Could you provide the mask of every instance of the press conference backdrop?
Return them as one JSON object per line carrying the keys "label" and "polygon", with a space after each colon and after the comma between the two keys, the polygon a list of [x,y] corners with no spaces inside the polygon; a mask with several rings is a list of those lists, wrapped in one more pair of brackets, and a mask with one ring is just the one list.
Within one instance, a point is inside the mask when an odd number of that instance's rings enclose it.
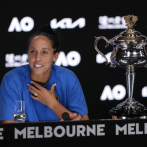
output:
{"label": "press conference backdrop", "polygon": [[[71,14],[47,13],[24,13],[17,13],[17,15],[12,13],[7,13],[5,21],[5,25],[3,28],[2,33],[5,37],[4,43],[2,43],[1,56],[1,64],[0,81],[6,73],[14,68],[28,63],[27,46],[28,40],[30,36],[38,30],[38,29],[46,24],[50,24],[52,28],[57,30],[60,34],[61,50],[59,54],[59,58],[55,64],[69,69],[73,71],[77,76],[80,81],[86,100],[89,111],[89,115],[90,119],[107,119],[111,118],[109,111],[110,109],[123,101],[127,98],[126,79],[126,68],[110,68],[110,66],[105,64],[105,59],[98,55],[94,48],[95,37],[101,36],[105,36],[106,38],[110,39],[119,34],[119,33],[127,28],[123,19],[124,15],[118,15],[117,12],[113,15],[109,15],[109,13],[102,14],[100,15],[96,13],[89,15],[80,15],[80,13]],[[133,97],[138,101],[146,106],[147,106],[147,69],[142,67],[135,70],[136,73]],[[147,15],[137,15],[139,19],[138,20],[136,25],[134,28],[142,34],[147,36],[147,19],[144,19]],[[98,43],[98,48],[109,58],[112,51],[112,46],[105,48],[105,41],[101,40]]]}

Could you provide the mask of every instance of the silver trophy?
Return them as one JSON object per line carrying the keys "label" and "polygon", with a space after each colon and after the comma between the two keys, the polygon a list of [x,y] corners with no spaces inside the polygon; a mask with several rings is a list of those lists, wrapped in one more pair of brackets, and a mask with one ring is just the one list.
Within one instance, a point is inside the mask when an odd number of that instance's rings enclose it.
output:
{"label": "silver trophy", "polygon": [[[128,97],[125,101],[119,104],[115,107],[111,109],[109,113],[112,115],[117,116],[117,118],[123,119],[140,118],[146,118],[147,114],[147,110],[144,105],[140,103],[133,98],[133,94],[135,75],[135,68],[140,67],[147,67],[147,46],[146,48],[147,42],[147,37],[143,35],[139,32],[134,29],[133,28],[133,27],[138,19],[138,17],[133,15],[127,15],[129,16],[124,16],[124,19],[128,28],[124,31],[120,33],[120,34],[109,40],[105,37],[102,36],[98,37],[94,37],[96,38],[94,44],[95,49],[99,54],[105,58],[106,62],[106,64],[110,64],[110,67],[115,68],[115,67],[119,67],[126,68],[126,80]],[[113,49],[111,54],[110,59],[111,62],[108,62],[108,60],[106,56],[98,49],[97,44],[97,43],[100,39],[104,39],[106,42],[106,46],[107,48],[110,43],[113,47]]]}

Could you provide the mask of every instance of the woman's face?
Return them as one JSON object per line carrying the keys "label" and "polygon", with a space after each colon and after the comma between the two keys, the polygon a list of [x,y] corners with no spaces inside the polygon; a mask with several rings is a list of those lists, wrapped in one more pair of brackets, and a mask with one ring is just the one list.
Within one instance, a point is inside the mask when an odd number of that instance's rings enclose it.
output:
{"label": "woman's face", "polygon": [[54,49],[52,47],[52,43],[47,37],[39,35],[39,36],[34,37],[31,41],[30,43],[28,55],[29,59],[28,58],[32,74],[46,76],[48,76],[51,70],[52,64],[56,61],[58,57],[58,53],[55,53],[54,55]]}

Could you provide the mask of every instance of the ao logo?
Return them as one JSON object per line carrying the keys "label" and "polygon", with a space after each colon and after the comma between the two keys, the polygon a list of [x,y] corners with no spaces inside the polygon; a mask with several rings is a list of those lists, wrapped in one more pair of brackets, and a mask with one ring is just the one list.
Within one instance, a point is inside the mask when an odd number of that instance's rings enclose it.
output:
{"label": "ao logo", "polygon": [[[102,63],[106,62],[105,58],[103,57],[99,54],[97,54],[96,57],[96,61],[98,64],[102,64]],[[108,61],[108,62],[112,62],[110,60],[111,52],[107,53],[105,56],[107,57]]]}
{"label": "ao logo", "polygon": [[144,87],[143,87],[141,92],[142,96],[142,97],[147,98],[147,86],[146,86]]}
{"label": "ao logo", "polygon": [[50,24],[51,28],[55,29],[59,28],[64,29],[72,29],[78,26],[80,27],[78,28],[83,28],[85,25],[85,18],[80,18],[75,21],[76,22],[72,22],[72,19],[70,18],[64,18],[58,22],[57,21],[56,17],[55,19],[51,20]]}
{"label": "ao logo", "polygon": [[112,90],[111,91],[111,87],[108,85],[107,84],[104,88],[104,89],[100,98],[101,102],[102,101],[108,100],[107,99],[111,101],[114,100],[121,100],[125,97],[126,93],[126,90],[124,86],[122,85],[118,85],[114,86]]}
{"label": "ao logo", "polygon": [[66,56],[65,54],[62,50],[59,54],[59,56],[55,64],[59,66],[61,66],[61,65],[65,67],[69,65],[73,67],[78,65],[80,63],[81,59],[81,58],[80,54],[76,51],[70,51]]}
{"label": "ao logo", "polygon": [[12,20],[10,25],[8,29],[8,32],[14,32],[14,31],[18,32],[25,31],[23,32],[28,32],[32,30],[34,26],[34,20],[30,17],[25,17],[20,20],[20,23],[17,17],[14,17]]}

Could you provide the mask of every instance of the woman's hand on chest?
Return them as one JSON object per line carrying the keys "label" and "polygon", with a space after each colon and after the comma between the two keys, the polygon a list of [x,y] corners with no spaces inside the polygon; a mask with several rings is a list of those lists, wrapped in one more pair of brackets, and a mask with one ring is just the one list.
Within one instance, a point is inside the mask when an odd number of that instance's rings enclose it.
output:
{"label": "woman's hand on chest", "polygon": [[54,104],[55,106],[57,102],[58,102],[55,96],[55,94],[54,90],[56,86],[56,83],[55,83],[52,85],[50,90],[48,90],[45,88],[41,86],[37,83],[33,81],[30,82],[35,86],[33,86],[29,84],[27,84],[30,92],[31,92],[31,98],[32,98],[39,101],[40,102],[45,105],[46,105],[52,109],[53,106],[54,108]]}

